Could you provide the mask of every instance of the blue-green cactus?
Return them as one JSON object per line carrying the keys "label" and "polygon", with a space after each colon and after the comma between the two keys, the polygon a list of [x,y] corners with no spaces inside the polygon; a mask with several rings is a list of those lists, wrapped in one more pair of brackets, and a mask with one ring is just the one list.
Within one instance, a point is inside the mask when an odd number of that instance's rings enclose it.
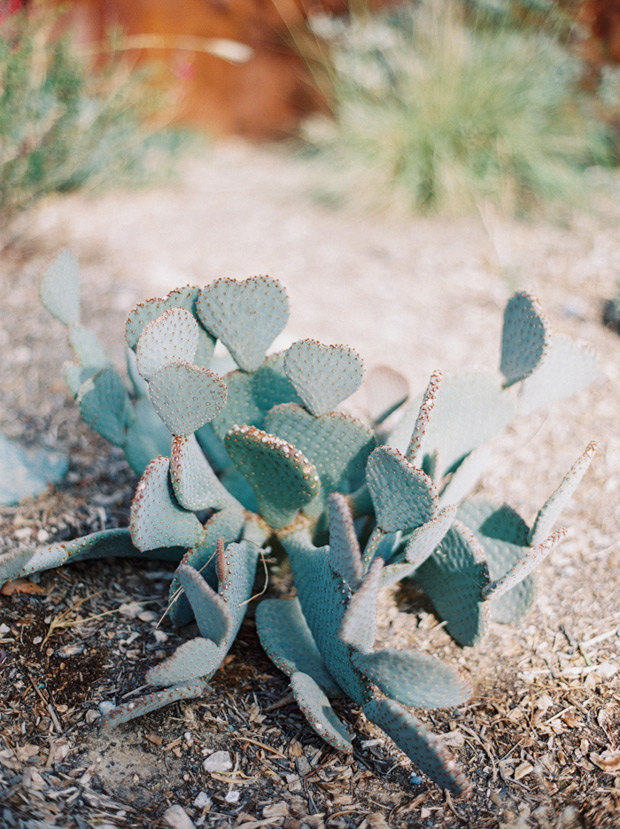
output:
{"label": "blue-green cactus", "polygon": [[[426,391],[405,408],[396,426],[390,426],[408,393],[404,378],[385,368],[373,372],[369,392],[369,424],[334,408],[360,387],[364,366],[353,349],[302,339],[280,354],[266,354],[287,321],[288,299],[282,284],[268,277],[217,280],[203,289],[187,287],[135,307],[126,323],[130,383],[125,384],[80,321],[77,264],[66,252],[45,272],[40,290],[45,306],[66,326],[79,362],[66,373],[85,420],[111,442],[123,448],[132,467],[142,475],[132,504],[130,528],[36,550],[18,550],[0,560],[0,581],[83,558],[112,555],[166,558],[179,562],[170,590],[169,615],[180,625],[195,618],[201,633],[146,676],[150,684],[161,689],[111,711],[104,722],[113,725],[177,700],[199,695],[232,644],[251,594],[259,548],[278,538],[290,558],[297,599],[266,599],[256,613],[259,636],[274,663],[290,676],[294,695],[315,730],[336,748],[351,750],[351,733],[332,711],[328,697],[347,695],[438,783],[459,792],[467,785],[438,740],[403,707],[451,706],[465,701],[469,686],[447,665],[415,652],[374,648],[379,588],[410,577],[423,587],[457,643],[471,646],[483,634],[487,616],[503,622],[518,620],[534,601],[533,568],[564,535],[553,526],[595,451],[591,444],[530,527],[510,508],[468,498],[490,459],[488,443],[518,415],[577,391],[596,375],[596,361],[591,352],[553,333],[534,296],[519,291],[506,305],[499,371],[474,370],[451,376],[433,372]],[[238,366],[221,377],[212,370],[215,340],[220,339]]]}

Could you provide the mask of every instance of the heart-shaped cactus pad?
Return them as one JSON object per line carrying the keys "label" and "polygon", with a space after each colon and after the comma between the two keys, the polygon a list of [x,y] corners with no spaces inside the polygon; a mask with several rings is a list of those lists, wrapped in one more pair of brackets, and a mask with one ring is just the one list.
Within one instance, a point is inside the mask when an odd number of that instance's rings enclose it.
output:
{"label": "heart-shaped cactus pad", "polygon": [[138,370],[145,380],[149,380],[154,373],[168,364],[181,361],[193,363],[198,344],[199,332],[199,326],[191,313],[181,308],[171,308],[145,326],[136,346],[136,362]]}
{"label": "heart-shaped cactus pad", "polygon": [[551,336],[550,324],[535,296],[527,291],[518,291],[511,297],[505,308],[502,336],[500,369],[505,379],[507,385],[522,380],[533,372],[544,358],[549,347]]}
{"label": "heart-shaped cactus pad", "polygon": [[174,436],[188,436],[214,417],[226,403],[227,395],[226,386],[218,375],[206,369],[191,365],[185,362],[177,362],[165,366],[153,375],[149,384],[149,395],[154,408]]}
{"label": "heart-shaped cactus pad", "polygon": [[362,383],[364,371],[362,359],[355,350],[344,345],[325,345],[311,339],[296,341],[285,353],[285,371],[307,409],[313,414],[318,416],[333,410],[336,406],[355,392]]}
{"label": "heart-shaped cactus pad", "polygon": [[195,307],[204,327],[223,342],[239,366],[246,371],[253,371],[263,362],[268,348],[285,326],[289,312],[288,296],[285,289],[278,281],[267,276],[257,276],[241,281],[224,278],[207,285],[201,292]]}

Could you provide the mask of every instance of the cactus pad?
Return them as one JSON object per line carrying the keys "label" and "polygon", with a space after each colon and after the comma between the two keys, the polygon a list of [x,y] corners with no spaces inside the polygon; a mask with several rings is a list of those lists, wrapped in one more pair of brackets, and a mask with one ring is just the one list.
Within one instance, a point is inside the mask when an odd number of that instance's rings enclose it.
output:
{"label": "cactus pad", "polygon": [[448,751],[442,746],[440,738],[427,730],[424,725],[395,702],[387,699],[372,699],[364,705],[363,710],[368,719],[382,728],[419,768],[440,786],[460,794],[468,790],[470,785]]}
{"label": "cactus pad", "polygon": [[439,547],[414,574],[414,579],[428,595],[441,619],[445,620],[448,632],[462,646],[474,645],[483,635],[488,610],[482,602],[482,590],[489,582],[488,566],[484,561],[484,552],[476,538],[464,524],[456,520],[443,539]]}
{"label": "cactus pad", "polygon": [[253,372],[233,371],[224,377],[228,390],[227,406],[214,418],[212,425],[217,435],[223,440],[227,432],[235,425],[247,424],[263,429],[266,413],[279,403],[302,402],[284,371],[284,353],[278,353],[267,357],[263,363]]}
{"label": "cactus pad", "polygon": [[351,736],[342,722],[338,719],[331,706],[327,697],[311,676],[302,672],[296,672],[291,679],[291,689],[299,706],[308,722],[316,733],[331,746],[337,750],[352,753]]}
{"label": "cactus pad", "polygon": [[222,484],[210,466],[199,446],[195,436],[191,435],[187,437],[175,437],[172,441],[170,460],[170,477],[176,498],[180,505],[186,509],[194,511],[204,509],[221,509],[234,503],[235,499]]}
{"label": "cactus pad", "polygon": [[264,650],[275,665],[289,677],[300,671],[311,676],[329,696],[338,696],[342,693],[328,672],[302,612],[297,599],[267,599],[260,603],[256,611],[256,619],[257,631]]}
{"label": "cactus pad", "polygon": [[546,358],[533,374],[525,379],[519,391],[518,403],[521,414],[528,414],[542,407],[564,399],[576,393],[589,384],[600,375],[600,368],[597,356],[589,346],[577,344],[565,335],[555,335],[552,339]]}
{"label": "cactus pad", "polygon": [[42,303],[49,312],[65,326],[74,326],[80,323],[80,291],[79,266],[75,255],[67,250],[62,250],[45,271],[40,281],[39,290]]}
{"label": "cactus pad", "polygon": [[146,695],[137,700],[120,705],[101,718],[99,722],[102,727],[107,728],[116,726],[159,709],[176,701],[193,699],[203,695],[209,688],[205,679],[194,679],[169,688]]}
{"label": "cactus pad", "polygon": [[363,362],[355,350],[344,345],[324,345],[315,340],[307,339],[295,342],[285,353],[285,371],[309,412],[318,416],[333,410],[336,406],[355,392],[361,385],[363,378]]}
{"label": "cactus pad", "polygon": [[132,417],[132,410],[128,394],[120,377],[114,369],[107,368],[99,371],[82,385],[78,393],[77,401],[82,417],[90,427],[115,446],[124,446],[127,438],[127,429]]}
{"label": "cactus pad", "polygon": [[357,590],[363,579],[363,567],[359,544],[356,534],[352,516],[346,500],[342,494],[334,493],[329,497],[329,530],[330,564],[334,572],[343,578],[350,586],[352,590]]}
{"label": "cactus pad", "polygon": [[191,434],[216,415],[225,404],[227,392],[226,387],[218,375],[209,370],[181,362],[165,365],[152,376],[149,386],[149,395],[154,408],[173,435],[186,436]]}
{"label": "cactus pad", "polygon": [[222,658],[221,650],[212,640],[198,637],[187,641],[180,645],[173,654],[161,663],[150,669],[146,675],[146,681],[151,685],[161,685],[166,686],[178,684],[199,678],[208,678],[219,668]]}
{"label": "cactus pad", "polygon": [[226,438],[226,448],[236,467],[247,479],[253,488],[261,513],[267,522],[276,529],[285,527],[292,522],[298,512],[319,493],[320,482],[314,467],[303,454],[284,440],[253,427],[239,426],[231,429]]}
{"label": "cactus pad", "polygon": [[366,395],[367,411],[373,423],[378,425],[382,423],[395,411],[406,402],[409,395],[409,385],[407,379],[399,372],[386,365],[378,365],[370,368],[365,378],[363,387]]}
{"label": "cactus pad", "polygon": [[437,511],[438,497],[433,483],[425,473],[411,465],[399,451],[391,447],[379,446],[370,456],[366,470],[367,483],[374,504],[378,526],[385,532],[414,528],[432,519]]}
{"label": "cactus pad", "polygon": [[436,708],[457,706],[467,701],[472,694],[472,686],[452,667],[433,656],[406,650],[387,649],[370,653],[354,653],[352,659],[355,666],[388,697],[407,706],[429,708]]}
{"label": "cactus pad", "polygon": [[283,286],[276,280],[266,276],[258,276],[241,281],[229,279],[219,279],[206,286],[201,292],[196,304],[197,313],[205,328],[224,343],[241,369],[253,372],[263,361],[268,348],[284,327],[288,318],[289,308],[288,296]]}
{"label": "cactus pad", "polygon": [[591,441],[582,454],[565,476],[560,485],[539,511],[528,538],[530,545],[536,545],[542,542],[550,533],[561,513],[572,496],[590,464],[598,445],[596,441]]}
{"label": "cactus pad", "polygon": [[438,395],[443,375],[441,371],[437,370],[432,374],[422,399],[408,448],[406,454],[406,458],[413,466],[422,467],[423,457],[423,445],[424,439]]}
{"label": "cactus pad", "polygon": [[535,296],[527,291],[518,291],[510,298],[505,309],[502,336],[500,370],[504,377],[506,385],[510,385],[531,375],[545,358],[551,339],[551,330],[549,322]]}
{"label": "cactus pad", "polygon": [[199,334],[199,327],[192,314],[184,309],[180,308],[171,308],[144,326],[136,347],[136,365],[141,376],[148,381],[153,374],[166,365],[179,362],[193,363],[198,344]]}
{"label": "cactus pad", "polygon": [[376,621],[379,592],[382,586],[381,581],[381,573],[384,563],[381,558],[377,558],[372,564],[359,588],[352,594],[342,621],[339,632],[342,640],[362,653],[368,652],[373,648],[376,634]]}
{"label": "cactus pad", "polygon": [[131,508],[131,523],[130,527],[132,539],[136,547],[142,551],[147,551],[166,546],[176,546],[193,547],[199,545],[204,536],[204,530],[200,522],[193,513],[183,510],[173,498],[169,481],[169,472],[170,462],[168,458],[160,457],[150,463],[138,484]]}
{"label": "cactus pad", "polygon": [[[435,404],[422,441],[422,453],[426,456],[436,455],[432,478],[439,480],[459,463],[473,450],[482,444],[489,441],[505,428],[516,414],[516,401],[511,393],[503,390],[500,378],[494,374],[483,370],[469,370],[456,375],[444,375],[438,390]],[[419,412],[421,400],[411,404],[389,437],[388,443],[403,453],[407,451]]]}
{"label": "cactus pad", "polygon": [[293,402],[274,407],[265,418],[265,431],[278,435],[301,451],[314,466],[321,481],[321,502],[315,505],[321,513],[329,493],[336,492],[349,493],[363,482],[366,464],[369,456],[376,444],[372,431],[356,418],[340,412],[335,412],[315,417]]}
{"label": "cactus pad", "polygon": [[103,346],[98,338],[92,331],[85,327],[80,325],[70,326],[68,333],[69,343],[74,353],[76,358],[81,366],[96,368],[103,368],[109,365],[109,360]]}
{"label": "cactus pad", "polygon": [[33,497],[45,491],[50,484],[60,482],[67,472],[69,465],[69,458],[62,453],[43,448],[27,448],[0,433],[0,504],[10,505],[15,504],[25,497]]}

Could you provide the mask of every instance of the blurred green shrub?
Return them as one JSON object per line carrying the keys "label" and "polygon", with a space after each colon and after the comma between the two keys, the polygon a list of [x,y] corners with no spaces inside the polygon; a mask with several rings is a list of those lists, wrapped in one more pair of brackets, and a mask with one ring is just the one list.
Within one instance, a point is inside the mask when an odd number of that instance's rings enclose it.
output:
{"label": "blurred green shrub", "polygon": [[157,93],[142,74],[133,73],[127,63],[114,58],[96,73],[77,54],[68,35],[58,37],[54,30],[58,15],[37,7],[28,13],[19,11],[0,20],[0,225],[45,194],[78,189],[141,182],[161,167],[162,160],[170,157],[184,139],[180,134],[156,129],[152,117],[165,102],[165,97]]}
{"label": "blurred green shrub", "polygon": [[309,145],[348,174],[348,185],[357,197],[405,202],[419,211],[462,212],[490,198],[509,213],[523,214],[544,199],[578,201],[585,196],[585,169],[615,162],[611,129],[595,115],[592,101],[578,88],[581,64],[567,49],[558,30],[551,25],[518,25],[515,18],[484,8],[487,4],[423,0],[388,14],[352,16],[348,23],[320,17],[314,21],[315,34],[331,47],[313,55],[333,110],[334,124],[313,129],[311,121],[305,135]]}

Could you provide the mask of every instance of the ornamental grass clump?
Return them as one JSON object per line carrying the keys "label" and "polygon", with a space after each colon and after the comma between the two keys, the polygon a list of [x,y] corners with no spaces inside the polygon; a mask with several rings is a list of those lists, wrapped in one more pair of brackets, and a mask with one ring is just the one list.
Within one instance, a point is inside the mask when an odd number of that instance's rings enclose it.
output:
{"label": "ornamental grass clump", "polygon": [[[462,646],[472,646],[483,636],[489,619],[510,623],[521,619],[534,602],[534,570],[566,535],[557,520],[588,466],[596,447],[591,442],[529,525],[512,507],[469,496],[491,461],[488,443],[516,417],[577,392],[595,377],[598,362],[590,350],[553,331],[536,298],[526,290],[515,293],[505,308],[499,369],[474,369],[451,375],[434,371],[424,392],[406,403],[407,391],[385,369],[373,375],[370,387],[372,418],[365,422],[338,408],[362,383],[365,368],[354,349],[304,338],[279,353],[267,353],[289,317],[285,287],[268,276],[217,280],[202,288],[189,286],[136,306],[126,322],[130,382],[123,380],[80,318],[78,265],[73,256],[64,251],[43,276],[40,295],[47,308],[66,328],[77,359],[65,372],[83,417],[98,432],[121,449],[140,478],[131,509],[130,526],[36,549],[17,549],[0,560],[0,582],[74,561],[107,556],[147,557],[178,562],[170,590],[168,614],[180,626],[195,619],[199,632],[145,676],[154,691],[113,708],[102,718],[103,726],[114,726],[178,700],[200,696],[232,645],[253,592],[257,561],[267,546],[289,557],[295,596],[263,599],[256,609],[257,634],[273,663],[290,677],[292,693],[312,728],[335,749],[351,753],[354,733],[335,713],[329,699],[347,696],[438,784],[459,793],[470,784],[442,742],[409,709],[460,706],[471,694],[471,684],[453,667],[430,655],[375,645],[379,590],[408,578],[424,589],[451,637]],[[238,367],[220,377],[211,367],[216,339],[226,347]],[[385,421],[389,414],[399,421],[391,430]]]}
{"label": "ornamental grass clump", "polygon": [[497,14],[503,24],[477,4],[424,0],[375,15],[352,15],[348,23],[328,18],[315,19],[316,40],[299,41],[331,105],[332,122],[311,120],[304,134],[307,145],[339,175],[332,175],[326,196],[425,212],[459,213],[474,210],[489,199],[509,214],[523,214],[547,200],[582,204],[588,190],[584,173],[589,167],[615,164],[613,130],[601,117],[595,101],[578,86],[583,69],[579,60],[549,27],[508,25],[505,6]]}

